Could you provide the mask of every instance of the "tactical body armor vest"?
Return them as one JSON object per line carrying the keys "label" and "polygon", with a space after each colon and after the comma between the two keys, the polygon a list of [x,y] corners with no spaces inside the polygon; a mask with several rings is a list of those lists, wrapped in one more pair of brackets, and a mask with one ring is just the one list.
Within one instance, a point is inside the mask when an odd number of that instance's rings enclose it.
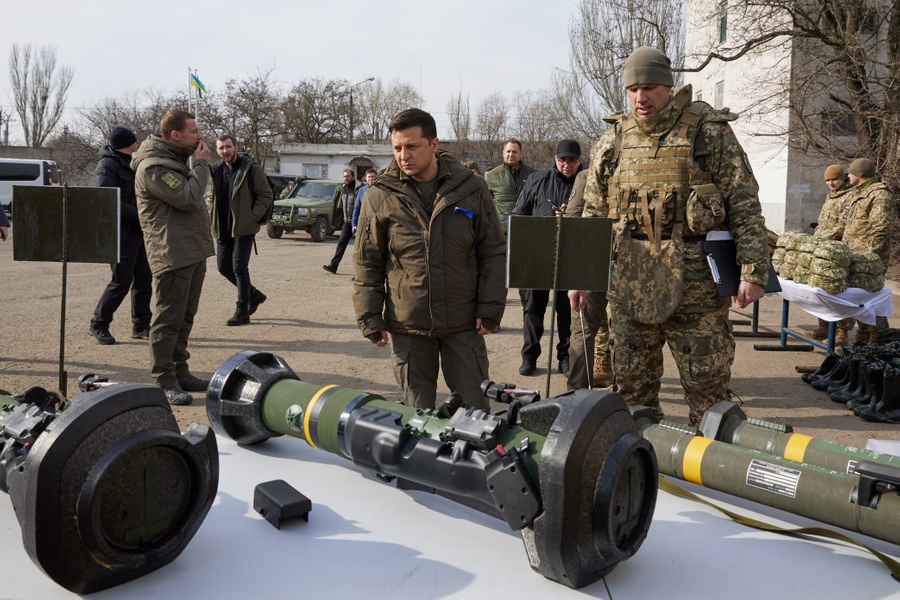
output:
{"label": "tactical body armor vest", "polygon": [[[618,234],[651,241],[651,245],[657,251],[661,240],[704,235],[711,227],[700,227],[703,231],[690,229],[694,222],[685,227],[687,205],[692,189],[711,183],[711,175],[706,169],[706,148],[702,138],[697,138],[700,123],[704,115],[713,110],[707,103],[693,101],[683,112],[670,130],[658,136],[649,136],[641,132],[633,115],[629,113],[619,121],[615,145],[615,168],[608,181],[609,217],[618,220]],[[714,212],[720,223],[724,218],[724,210],[719,200],[718,206],[705,208]]]}

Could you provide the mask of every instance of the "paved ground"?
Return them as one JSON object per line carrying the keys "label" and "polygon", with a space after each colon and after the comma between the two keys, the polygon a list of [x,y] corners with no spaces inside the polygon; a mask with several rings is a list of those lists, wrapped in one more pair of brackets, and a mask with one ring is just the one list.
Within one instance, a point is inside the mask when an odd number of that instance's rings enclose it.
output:
{"label": "paved ground", "polygon": [[[378,349],[362,337],[356,325],[351,303],[351,259],[349,251],[336,276],[321,270],[333,253],[336,237],[317,245],[304,233],[295,233],[276,240],[258,236],[259,255],[251,258],[252,281],[270,297],[247,327],[225,327],[225,320],[234,312],[235,289],[215,272],[215,260],[210,260],[201,305],[191,342],[192,370],[207,377],[232,354],[248,348],[282,355],[302,379],[318,383],[334,383],[395,398],[397,394],[387,349]],[[866,423],[802,382],[794,367],[819,365],[824,355],[820,352],[759,352],[752,345],[774,341],[740,337],[731,386],[749,416],[793,425],[796,431],[854,445],[864,445],[868,439],[898,439],[898,427]],[[33,385],[58,388],[62,270],[59,264],[13,262],[13,243],[0,243],[0,258],[4,279],[0,297],[0,387],[17,393]],[[114,380],[151,383],[147,342],[130,340],[129,304],[123,305],[110,331],[120,340],[115,346],[100,346],[85,332],[96,302],[110,275],[106,265],[73,264],[69,265],[66,295],[65,358],[69,395],[77,394],[76,378],[83,372],[103,374]],[[512,289],[501,332],[488,337],[492,379],[544,390],[546,378],[545,352],[536,377],[520,377],[521,311],[517,291]],[[675,365],[667,355],[663,409],[672,418],[686,422],[687,410],[681,398]],[[770,296],[761,301],[761,329],[777,332],[781,310],[780,296]],[[181,424],[206,419],[204,405],[199,399],[191,406],[174,408]],[[814,318],[795,309],[790,325],[813,327]],[[551,395],[565,391],[563,375],[551,374]],[[745,318],[735,311],[732,318]],[[737,332],[750,327],[738,325]]]}

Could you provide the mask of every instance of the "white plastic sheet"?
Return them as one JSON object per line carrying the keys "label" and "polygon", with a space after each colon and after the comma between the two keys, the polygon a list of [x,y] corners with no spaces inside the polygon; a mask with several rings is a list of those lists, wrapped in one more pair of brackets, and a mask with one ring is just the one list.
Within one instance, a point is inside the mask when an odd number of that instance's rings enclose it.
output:
{"label": "white plastic sheet", "polygon": [[830,322],[848,318],[854,318],[865,324],[874,325],[877,316],[892,317],[892,301],[890,288],[885,287],[877,292],[869,292],[860,288],[850,288],[836,295],[830,294],[823,289],[797,283],[791,280],[778,277],[782,288],[781,297],[814,316]]}

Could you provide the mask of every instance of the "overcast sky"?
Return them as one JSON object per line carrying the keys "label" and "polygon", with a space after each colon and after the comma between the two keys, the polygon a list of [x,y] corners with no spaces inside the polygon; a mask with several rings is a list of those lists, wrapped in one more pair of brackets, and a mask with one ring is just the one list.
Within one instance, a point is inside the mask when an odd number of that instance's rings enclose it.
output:
{"label": "overcast sky", "polygon": [[[60,63],[75,68],[66,113],[97,100],[150,88],[171,91],[187,84],[188,67],[194,68],[209,91],[221,90],[225,80],[274,68],[274,79],[288,85],[307,77],[340,78],[356,83],[374,75],[386,82],[404,81],[420,90],[425,99],[424,108],[436,116],[440,137],[448,137],[447,100],[459,90],[469,95],[472,114],[484,96],[501,91],[511,102],[516,92],[549,88],[554,68],[568,69],[569,27],[577,7],[577,0],[386,0],[378,1],[238,0],[199,2],[188,0],[127,0],[116,2],[96,0],[44,0],[40,2],[3,0],[0,32],[0,106],[7,112],[12,106],[7,64],[11,44],[56,45]],[[11,143],[23,141],[15,119],[9,133]]]}

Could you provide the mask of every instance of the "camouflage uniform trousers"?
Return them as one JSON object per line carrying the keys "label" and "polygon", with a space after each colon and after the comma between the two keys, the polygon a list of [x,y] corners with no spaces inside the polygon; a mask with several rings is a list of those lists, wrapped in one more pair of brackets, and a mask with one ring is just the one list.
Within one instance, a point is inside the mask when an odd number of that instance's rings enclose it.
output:
{"label": "camouflage uniform trousers", "polygon": [[837,328],[844,331],[845,336],[853,329],[855,323],[859,325],[856,341],[864,343],[877,344],[881,330],[890,328],[887,317],[876,317],[876,323],[873,325],[866,324],[860,321],[850,318],[841,320],[837,322]]}
{"label": "camouflage uniform trousers", "polygon": [[728,388],[735,349],[735,344],[727,318],[729,307],[724,306],[705,312],[687,312],[680,306],[668,320],[660,324],[645,324],[633,320],[618,307],[616,303],[610,302],[611,347],[613,367],[618,390],[630,405],[641,405],[651,407],[658,418],[663,417],[659,399],[660,384],[663,373],[662,344],[668,344],[679,370],[681,383],[690,412],[690,423],[695,426],[699,424],[704,412],[713,405],[728,399]]}
{"label": "camouflage uniform trousers", "polygon": [[[607,301],[605,292],[596,292],[592,291],[587,294],[585,307],[582,311],[584,315],[584,336],[582,336],[582,326],[580,313],[572,311],[571,335],[568,352],[570,364],[570,374],[567,380],[567,389],[588,389],[594,364],[597,360],[602,364],[611,364],[609,344],[609,325],[607,315]],[[587,362],[585,358],[585,345],[587,349]]]}

